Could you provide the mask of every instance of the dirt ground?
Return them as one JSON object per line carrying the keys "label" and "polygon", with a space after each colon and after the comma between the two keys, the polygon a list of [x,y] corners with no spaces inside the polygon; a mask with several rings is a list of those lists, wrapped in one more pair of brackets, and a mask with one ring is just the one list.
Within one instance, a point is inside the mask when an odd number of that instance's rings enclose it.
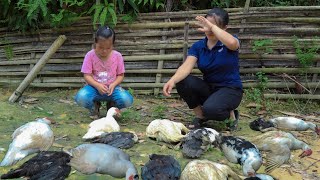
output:
{"label": "dirt ground", "polygon": [[[77,90],[39,90],[29,89],[24,94],[23,98],[17,103],[8,103],[8,99],[14,90],[11,89],[0,89],[0,124],[0,160],[4,157],[6,151],[11,141],[10,137],[14,130],[20,126],[39,117],[49,117],[58,122],[52,126],[55,136],[55,142],[50,150],[59,150],[63,147],[67,147],[71,148],[84,143],[81,138],[86,133],[88,125],[91,121],[87,110],[78,106],[74,103],[73,98]],[[177,98],[165,98],[161,96],[135,96],[135,101],[132,107],[122,111],[122,118],[119,122],[122,131],[133,130],[139,135],[139,143],[130,149],[124,151],[131,155],[131,159],[140,173],[141,168],[148,160],[148,156],[153,153],[160,154],[168,154],[173,155],[179,161],[182,168],[191,160],[183,157],[181,151],[173,148],[174,145],[156,142],[145,136],[145,130],[148,124],[154,119],[163,118],[181,122],[186,124],[190,122],[193,117],[192,111],[189,110],[184,102]],[[240,114],[240,127],[238,131],[231,133],[233,135],[248,139],[260,134],[260,132],[253,131],[248,127],[249,122],[255,119],[259,116],[265,116],[267,117],[284,115],[289,113],[319,117],[320,107],[320,101],[303,101],[291,100],[283,101],[271,99],[268,100],[266,111],[260,111],[256,104],[244,98],[239,108]],[[299,133],[295,132],[299,137],[309,143],[314,153],[309,157],[302,159],[298,158],[301,150],[293,151],[290,164],[277,169],[270,174],[279,180],[311,179],[320,179],[320,143],[319,138],[312,131],[308,131]],[[228,164],[237,174],[242,174],[241,167],[235,164],[229,163],[218,149],[212,149],[200,157],[200,159],[206,159],[217,162]],[[107,175],[96,174],[87,176],[73,170],[68,179],[115,179]],[[32,156],[29,156],[14,166],[6,168],[0,168],[0,175],[12,168],[16,168]],[[258,172],[264,173],[263,165]],[[101,113],[106,114],[105,107]],[[224,125],[220,124],[218,128]],[[320,122],[318,119],[314,120]]]}

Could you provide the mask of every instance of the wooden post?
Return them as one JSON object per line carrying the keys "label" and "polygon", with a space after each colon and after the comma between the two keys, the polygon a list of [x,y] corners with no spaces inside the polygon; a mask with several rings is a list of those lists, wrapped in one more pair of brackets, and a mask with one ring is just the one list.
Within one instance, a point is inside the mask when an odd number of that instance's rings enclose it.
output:
{"label": "wooden post", "polygon": [[[155,83],[160,83],[162,78],[162,73],[158,73],[157,72],[156,77]],[[163,69],[164,62],[163,60],[159,60],[158,62],[157,69]],[[160,88],[154,88],[154,95],[158,95],[160,91]],[[159,54],[162,55],[166,54],[165,53],[165,49],[160,49],[160,50]],[[162,40],[165,41],[167,38],[167,36],[162,36]],[[170,20],[170,18],[166,19],[165,18],[165,22],[169,22]],[[164,31],[168,29],[166,28],[163,29]]]}
{"label": "wooden post", "polygon": [[[250,0],[246,0],[245,5],[243,12],[243,14],[247,14],[249,11]],[[241,20],[241,24],[247,23],[246,22],[246,18],[244,18]],[[243,33],[244,32],[244,28],[241,28],[239,31],[239,33]]]}
{"label": "wooden post", "polygon": [[183,61],[185,61],[187,57],[188,45],[189,28],[189,22],[185,22],[184,31],[184,37],[183,52]]}
{"label": "wooden post", "polygon": [[35,78],[55,52],[58,50],[65,41],[66,40],[66,36],[64,35],[60,35],[49,48],[36,64],[31,70],[26,77],[15,91],[11,96],[9,99],[9,102],[14,102],[22,95],[24,91]]}

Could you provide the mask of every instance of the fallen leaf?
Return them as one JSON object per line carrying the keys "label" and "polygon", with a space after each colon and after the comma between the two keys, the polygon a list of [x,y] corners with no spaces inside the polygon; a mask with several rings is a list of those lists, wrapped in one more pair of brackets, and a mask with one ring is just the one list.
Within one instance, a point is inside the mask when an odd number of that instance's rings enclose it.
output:
{"label": "fallen leaf", "polygon": [[261,107],[261,105],[256,103],[250,103],[245,107],[250,108],[254,108]]}

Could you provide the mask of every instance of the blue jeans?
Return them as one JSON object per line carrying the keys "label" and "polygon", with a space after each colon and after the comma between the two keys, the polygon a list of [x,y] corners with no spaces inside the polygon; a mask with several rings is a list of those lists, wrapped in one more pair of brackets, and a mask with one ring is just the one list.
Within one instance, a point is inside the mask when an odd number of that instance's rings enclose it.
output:
{"label": "blue jeans", "polygon": [[116,107],[120,109],[128,107],[132,105],[133,103],[133,96],[127,91],[121,87],[120,86],[116,86],[112,94],[109,96],[106,94],[101,95],[98,91],[97,89],[90,85],[87,85],[83,87],[83,88],[79,90],[75,97],[76,102],[79,106],[84,107],[90,110],[91,112],[94,108],[94,102],[97,101],[105,101],[109,102],[110,101],[114,102]]}

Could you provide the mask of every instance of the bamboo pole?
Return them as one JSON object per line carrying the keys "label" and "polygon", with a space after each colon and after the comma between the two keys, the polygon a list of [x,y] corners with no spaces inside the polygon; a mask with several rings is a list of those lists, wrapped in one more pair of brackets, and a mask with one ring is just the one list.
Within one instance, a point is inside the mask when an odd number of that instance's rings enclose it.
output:
{"label": "bamboo pole", "polygon": [[62,45],[65,41],[66,40],[66,36],[64,35],[60,35],[54,42],[51,46],[37,63],[28,74],[26,77],[15,91],[11,96],[9,99],[9,102],[14,102],[22,95],[24,91],[35,78],[37,75],[45,65],[46,63],[51,57]]}
{"label": "bamboo pole", "polygon": [[266,98],[273,99],[301,99],[316,100],[320,100],[320,95],[304,94],[264,94],[265,99]]}

